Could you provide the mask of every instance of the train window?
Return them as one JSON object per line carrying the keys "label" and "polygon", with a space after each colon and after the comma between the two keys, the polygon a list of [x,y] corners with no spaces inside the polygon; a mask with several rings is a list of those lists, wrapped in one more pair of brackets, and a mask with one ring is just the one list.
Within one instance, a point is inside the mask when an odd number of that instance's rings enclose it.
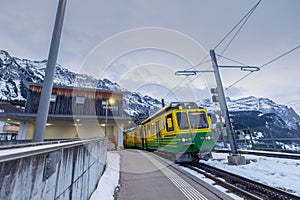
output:
{"label": "train window", "polygon": [[147,133],[150,137],[151,133],[151,128],[150,124],[148,125],[147,126]]}
{"label": "train window", "polygon": [[152,134],[153,134],[157,133],[155,131],[155,123],[152,123]]}
{"label": "train window", "polygon": [[174,129],[173,123],[172,114],[168,114],[170,115],[167,115],[166,120],[166,125],[167,131],[173,131]]}
{"label": "train window", "polygon": [[178,125],[181,130],[188,129],[189,129],[188,119],[187,117],[187,113],[185,112],[177,112],[176,114]]}
{"label": "train window", "polygon": [[195,129],[204,128],[208,128],[208,122],[206,116],[204,112],[189,112],[189,116],[191,127],[191,128]]}
{"label": "train window", "polygon": [[158,121],[154,124],[156,124],[156,132],[157,138],[160,138],[161,136],[161,130],[159,126],[159,121]]}

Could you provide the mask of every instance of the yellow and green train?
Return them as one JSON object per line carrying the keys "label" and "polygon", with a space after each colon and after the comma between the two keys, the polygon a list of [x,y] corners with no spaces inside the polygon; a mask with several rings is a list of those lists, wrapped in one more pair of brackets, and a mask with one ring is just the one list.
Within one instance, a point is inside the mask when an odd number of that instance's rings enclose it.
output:
{"label": "yellow and green train", "polygon": [[206,159],[210,158],[212,150],[215,144],[211,130],[211,120],[207,113],[206,108],[198,107],[196,103],[192,102],[173,102],[159,111],[142,122],[141,125],[124,132],[124,146],[127,148],[138,148],[148,150],[156,150],[169,153],[175,155],[175,159],[177,162],[196,161],[200,159]]}

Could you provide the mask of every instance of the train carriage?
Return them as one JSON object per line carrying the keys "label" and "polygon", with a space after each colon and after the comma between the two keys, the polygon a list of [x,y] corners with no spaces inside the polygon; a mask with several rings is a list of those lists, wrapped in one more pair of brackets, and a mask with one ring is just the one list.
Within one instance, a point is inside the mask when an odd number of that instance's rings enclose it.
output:
{"label": "train carriage", "polygon": [[211,151],[214,146],[214,141],[210,127],[211,121],[205,108],[198,107],[196,103],[192,102],[173,102],[168,105],[147,119],[143,121],[141,125],[131,130],[125,131],[125,147],[134,147],[149,150],[157,150],[173,154],[177,162],[196,160],[202,158],[207,159],[211,156]]}

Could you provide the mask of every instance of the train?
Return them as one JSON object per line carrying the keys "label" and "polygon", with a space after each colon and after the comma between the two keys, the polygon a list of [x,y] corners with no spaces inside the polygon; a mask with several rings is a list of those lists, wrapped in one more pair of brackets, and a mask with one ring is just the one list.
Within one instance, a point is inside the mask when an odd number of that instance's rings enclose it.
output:
{"label": "train", "polygon": [[201,159],[208,160],[211,156],[211,151],[214,147],[215,143],[211,129],[211,120],[205,108],[199,106],[194,102],[172,102],[151,116],[146,119],[138,126],[129,129],[124,132],[124,148],[136,148],[166,153],[177,162],[197,162]]}

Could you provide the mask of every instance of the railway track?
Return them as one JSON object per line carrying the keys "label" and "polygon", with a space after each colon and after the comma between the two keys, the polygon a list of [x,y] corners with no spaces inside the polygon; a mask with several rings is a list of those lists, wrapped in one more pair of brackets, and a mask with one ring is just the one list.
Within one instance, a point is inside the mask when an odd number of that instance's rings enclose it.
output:
{"label": "railway track", "polygon": [[[277,152],[266,151],[252,150],[240,150],[239,153],[243,154],[263,156],[272,157],[280,158],[295,159],[300,159],[300,154],[295,153]],[[231,151],[226,149],[220,150],[217,149],[213,151],[217,153],[230,153]]]}
{"label": "railway track", "polygon": [[208,178],[214,180],[218,184],[239,195],[246,199],[254,199],[281,200],[299,200],[300,197],[286,192],[254,181],[238,175],[216,168],[202,163],[182,163],[179,165],[186,167],[204,175]]}

